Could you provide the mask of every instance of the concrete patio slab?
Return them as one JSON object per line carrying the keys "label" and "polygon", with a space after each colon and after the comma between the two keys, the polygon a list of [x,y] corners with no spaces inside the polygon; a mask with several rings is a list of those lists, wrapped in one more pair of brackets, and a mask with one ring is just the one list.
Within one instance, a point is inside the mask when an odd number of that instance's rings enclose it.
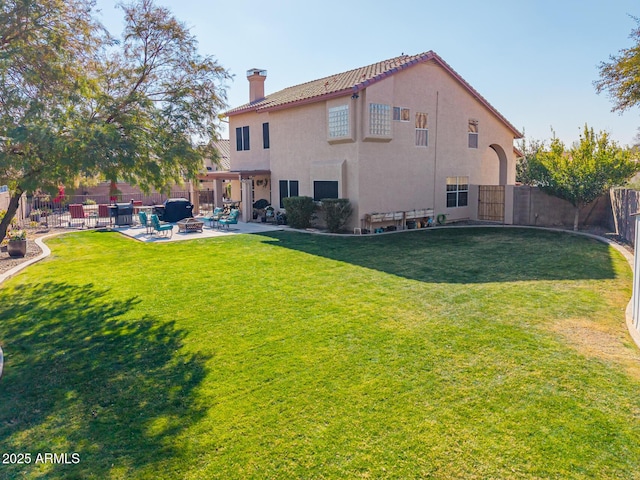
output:
{"label": "concrete patio slab", "polygon": [[113,229],[133,239],[147,243],[156,242],[160,243],[221,237],[238,234],[254,234],[272,231],[283,230],[282,226],[270,224],[237,222],[238,224],[231,225],[229,229],[225,227],[219,229],[215,227],[211,228],[206,223],[202,232],[178,232],[178,225],[174,225],[173,234],[171,238],[156,234],[147,234],[146,228],[141,226],[137,226],[118,228]]}

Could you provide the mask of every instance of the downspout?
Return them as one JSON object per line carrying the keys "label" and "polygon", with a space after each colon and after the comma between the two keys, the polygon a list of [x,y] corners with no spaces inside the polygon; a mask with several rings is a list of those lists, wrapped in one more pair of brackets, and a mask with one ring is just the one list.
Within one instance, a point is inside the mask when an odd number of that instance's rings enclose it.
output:
{"label": "downspout", "polygon": [[436,190],[437,154],[438,132],[438,123],[439,101],[439,93],[437,90],[436,95],[436,103],[435,126],[434,153],[434,160],[433,183],[433,203],[434,215],[438,215],[438,212],[436,212]]}

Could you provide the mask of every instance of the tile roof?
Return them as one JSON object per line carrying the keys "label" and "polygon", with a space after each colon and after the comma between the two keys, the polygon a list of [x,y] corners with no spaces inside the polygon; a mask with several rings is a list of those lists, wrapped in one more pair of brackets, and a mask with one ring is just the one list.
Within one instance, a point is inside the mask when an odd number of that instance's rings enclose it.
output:
{"label": "tile roof", "polygon": [[226,171],[230,170],[230,141],[227,139],[222,139],[214,142],[214,146],[215,146],[219,153],[219,166],[218,170]]}
{"label": "tile roof", "polygon": [[327,100],[327,99],[356,93],[370,85],[387,77],[419,63],[433,61],[443,68],[466,88],[470,94],[491,111],[512,130],[517,139],[523,135],[483,97],[442,59],[433,50],[416,55],[403,55],[366,66],[287,88],[271,94],[260,100],[234,108],[226,112],[227,116],[250,112],[262,112],[283,109],[304,104]]}

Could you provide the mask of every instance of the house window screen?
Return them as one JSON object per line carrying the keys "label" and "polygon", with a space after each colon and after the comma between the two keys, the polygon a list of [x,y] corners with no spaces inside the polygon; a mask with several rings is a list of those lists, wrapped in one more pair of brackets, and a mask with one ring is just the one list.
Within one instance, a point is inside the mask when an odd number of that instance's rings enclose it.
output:
{"label": "house window screen", "polygon": [[249,144],[250,146],[249,137],[249,126],[240,127],[236,128],[236,147],[237,151],[249,150]]}
{"label": "house window screen", "polygon": [[279,186],[280,208],[285,208],[284,206],[283,199],[289,197],[294,197],[299,196],[299,186],[298,181],[292,180],[279,180]]}
{"label": "house window screen", "polygon": [[270,123],[263,123],[263,148],[265,149],[269,149],[270,147],[269,125],[269,124]]}
{"label": "house window screen", "polygon": [[328,127],[329,137],[332,138],[344,137],[349,136],[349,105],[341,105],[339,106],[329,108],[328,113]]}
{"label": "house window screen", "polygon": [[314,181],[314,201],[320,201],[326,198],[338,198],[338,181]]}
{"label": "house window screen", "polygon": [[468,181],[469,183],[468,177],[447,177],[446,191],[447,191],[447,208],[460,207],[468,206],[468,194],[469,188]]}
{"label": "house window screen", "polygon": [[416,140],[416,146],[421,146],[425,147],[428,146],[428,117],[426,113],[417,112],[415,118]]}
{"label": "house window screen", "polygon": [[371,135],[391,136],[391,109],[389,105],[372,103],[369,106],[369,131]]}
{"label": "house window screen", "polygon": [[468,148],[478,148],[478,120],[469,120],[468,127]]}

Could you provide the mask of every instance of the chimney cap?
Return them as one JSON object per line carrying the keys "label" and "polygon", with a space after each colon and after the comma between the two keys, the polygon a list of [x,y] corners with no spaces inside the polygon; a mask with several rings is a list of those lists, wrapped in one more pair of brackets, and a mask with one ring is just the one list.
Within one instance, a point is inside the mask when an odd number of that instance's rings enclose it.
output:
{"label": "chimney cap", "polygon": [[267,71],[262,69],[257,68],[254,68],[247,70],[246,74],[247,78],[255,75],[266,77],[267,75]]}

